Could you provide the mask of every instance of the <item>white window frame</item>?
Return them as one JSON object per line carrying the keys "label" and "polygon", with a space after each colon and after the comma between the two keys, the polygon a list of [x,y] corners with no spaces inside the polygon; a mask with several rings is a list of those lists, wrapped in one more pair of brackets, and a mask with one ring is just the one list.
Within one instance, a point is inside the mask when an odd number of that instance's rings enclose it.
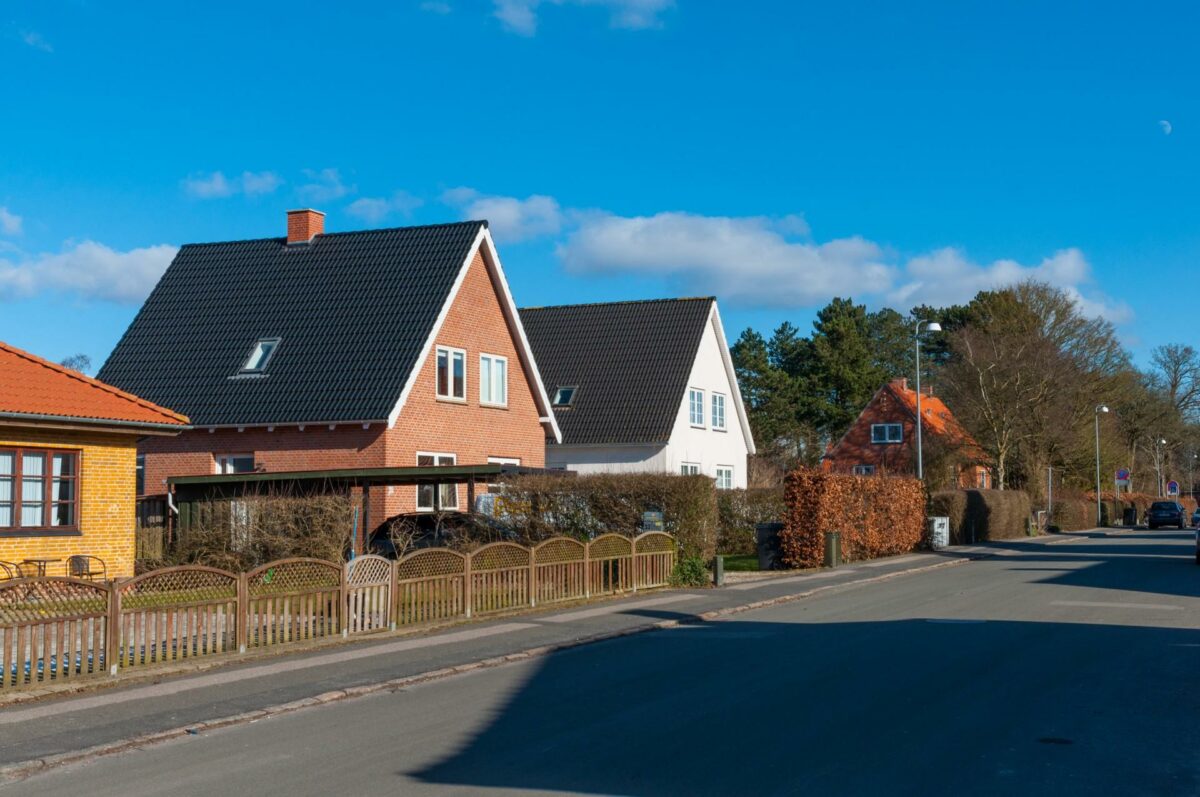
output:
{"label": "white window frame", "polygon": [[[239,373],[248,374],[259,374],[263,373],[277,351],[281,343],[281,338],[273,337],[257,339],[253,345],[251,351],[245,360]],[[260,361],[256,365],[251,365],[257,358],[261,349],[269,344],[271,348],[261,355]]]}
{"label": "white window frame", "polygon": [[701,471],[701,467],[699,463],[689,462],[681,462],[681,475],[700,475]]}
{"label": "white window frame", "polygon": [[[714,392],[711,395],[710,407],[711,409],[711,426],[714,431],[727,431],[726,411],[727,403],[725,394]],[[718,424],[718,403],[720,407],[719,422]]]}
{"label": "white window frame", "polygon": [[[418,512],[431,512],[445,510],[457,511],[459,507],[458,494],[458,484],[444,484],[436,483],[432,485],[416,485],[416,507]],[[420,465],[420,458],[429,457],[435,461],[433,467],[453,465],[457,465],[457,455],[449,452],[437,452],[417,451],[415,461],[418,467],[430,467]],[[432,504],[422,506],[422,487],[432,486],[435,499]],[[454,498],[453,506],[447,505],[444,500],[446,493],[442,491],[446,488],[452,489]],[[449,459],[449,462],[442,462],[443,459]]]}
{"label": "white window frame", "polygon": [[[248,473],[255,472],[256,467],[255,456],[253,453],[233,453],[229,454],[213,454],[215,473],[222,475],[232,475],[238,473]],[[238,471],[230,469],[234,459],[250,459],[252,468],[248,471]]]}
{"label": "white window frame", "polygon": [[854,475],[863,476],[868,476],[875,475],[876,471],[876,466],[872,464],[858,464],[853,467],[852,471]]}
{"label": "white window frame", "polygon": [[[734,488],[734,470],[733,466],[727,465],[716,465],[715,471],[716,488],[720,490],[728,490]],[[727,483],[723,485],[722,480],[723,475],[727,476]]]}
{"label": "white window frame", "polygon": [[[871,425],[871,443],[874,445],[886,445],[899,444],[903,443],[903,424],[899,423],[877,423]],[[894,440],[890,434],[893,429],[898,430],[898,435]],[[881,435],[876,434],[876,429],[883,430]]]}
{"label": "white window frame", "polygon": [[[435,347],[435,393],[438,400],[459,403],[466,403],[469,386],[469,376],[467,364],[467,353],[465,349],[439,345]],[[463,391],[461,396],[454,395],[453,363],[456,355],[461,357],[463,368]],[[449,393],[443,394],[440,390],[438,375],[438,363],[443,353],[447,355],[448,373],[447,386]]]}
{"label": "white window frame", "polygon": [[[481,405],[495,407],[508,407],[508,358],[501,355],[482,353],[479,356],[479,399]],[[504,373],[504,379],[501,385],[502,393],[500,400],[496,400],[490,395],[484,395],[488,390],[494,387],[495,379],[495,363],[503,363]],[[484,360],[492,361],[489,370],[489,378],[485,384],[484,375]]]}
{"label": "white window frame", "polygon": [[[706,401],[706,392],[702,389],[688,387],[688,402],[689,424],[694,428],[706,428],[705,422],[707,406]],[[697,406],[693,399],[698,395],[699,401]],[[698,405],[698,410],[699,423],[696,422],[697,414],[696,409]]]}

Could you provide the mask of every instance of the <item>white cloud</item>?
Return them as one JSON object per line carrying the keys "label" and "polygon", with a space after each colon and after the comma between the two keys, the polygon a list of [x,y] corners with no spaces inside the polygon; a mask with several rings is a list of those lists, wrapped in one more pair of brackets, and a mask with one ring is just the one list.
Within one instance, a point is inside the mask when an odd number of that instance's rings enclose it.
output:
{"label": "white cloud", "polygon": [[461,187],[448,190],[441,195],[443,202],[460,208],[465,219],[488,219],[492,234],[501,242],[512,243],[537,237],[559,234],[564,222],[564,215],[557,201],[552,197],[541,195],[532,195],[524,199],[512,197],[484,195],[470,188]]}
{"label": "white cloud", "polygon": [[423,200],[404,191],[397,191],[390,197],[363,197],[352,202],[347,208],[347,212],[375,225],[392,214],[398,214],[406,218],[411,217],[412,211],[423,204]]}
{"label": "white cloud", "polygon": [[525,36],[536,35],[538,20],[537,9],[543,5],[570,6],[593,6],[608,9],[610,25],[615,28],[643,29],[660,27],[662,23],[659,14],[674,6],[674,0],[493,0],[493,14],[507,30]]}
{"label": "white cloud", "polygon": [[21,216],[13,213],[5,206],[0,206],[0,233],[8,235],[19,235],[22,231],[22,226],[23,220]]}
{"label": "white cloud", "polygon": [[53,53],[54,49],[45,39],[42,35],[34,31],[27,30],[20,33],[23,42],[29,46],[47,53]]}
{"label": "white cloud", "polygon": [[83,241],[60,253],[45,253],[18,260],[0,259],[0,299],[17,299],[45,293],[63,294],[122,303],[138,303],[145,299],[177,252],[177,247],[163,244],[120,252],[93,241]]}
{"label": "white cloud", "polygon": [[1170,121],[1166,120],[1160,120],[1158,123],[1163,133],[1168,136],[1173,132],[1173,127]]}
{"label": "white cloud", "polygon": [[452,8],[448,3],[435,0],[430,0],[420,4],[420,9],[427,12],[443,15],[451,13]]}
{"label": "white cloud", "polygon": [[896,269],[885,261],[880,246],[858,237],[837,239],[821,244],[790,239],[798,217],[787,217],[778,221],[763,217],[713,217],[677,212],[666,212],[644,217],[622,217],[604,213],[582,214],[580,224],[557,249],[558,255],[570,272],[597,274],[615,272],[674,278],[689,292],[712,293],[736,302],[764,306],[814,305],[836,295],[879,293],[892,286]]}
{"label": "white cloud", "polygon": [[312,182],[299,186],[297,190],[301,197],[310,202],[326,202],[357,192],[356,186],[344,184],[338,170],[333,168],[326,168],[318,171],[308,169],[304,170],[304,175]]}
{"label": "white cloud", "polygon": [[267,171],[255,173],[245,170],[240,177],[227,178],[220,170],[209,174],[199,173],[190,176],[183,181],[184,191],[194,197],[202,199],[223,198],[238,193],[253,196],[272,192],[284,182],[277,174]]}

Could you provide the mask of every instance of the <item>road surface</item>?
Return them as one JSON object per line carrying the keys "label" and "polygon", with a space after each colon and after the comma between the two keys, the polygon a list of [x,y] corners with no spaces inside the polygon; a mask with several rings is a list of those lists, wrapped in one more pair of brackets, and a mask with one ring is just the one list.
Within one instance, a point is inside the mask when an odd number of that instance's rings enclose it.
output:
{"label": "road surface", "polygon": [[1190,532],[1139,532],[999,551],[992,558],[840,591],[711,622],[627,637],[385,694],[337,703],[47,772],[4,789],[11,794],[117,796],[201,794],[296,795],[571,794],[678,795],[734,794],[875,795],[1177,795],[1200,795],[1200,568],[1194,564]]}

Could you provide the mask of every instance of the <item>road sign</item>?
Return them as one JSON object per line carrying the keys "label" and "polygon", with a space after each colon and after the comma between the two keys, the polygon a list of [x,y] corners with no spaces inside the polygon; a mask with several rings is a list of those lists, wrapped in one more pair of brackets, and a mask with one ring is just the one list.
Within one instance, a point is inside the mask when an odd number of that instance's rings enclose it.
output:
{"label": "road sign", "polygon": [[1129,469],[1125,468],[1117,469],[1115,481],[1117,487],[1130,487],[1131,475]]}
{"label": "road sign", "polygon": [[1166,488],[1167,494],[1170,496],[1179,496],[1179,486],[1178,482],[1174,481],[1168,481]]}

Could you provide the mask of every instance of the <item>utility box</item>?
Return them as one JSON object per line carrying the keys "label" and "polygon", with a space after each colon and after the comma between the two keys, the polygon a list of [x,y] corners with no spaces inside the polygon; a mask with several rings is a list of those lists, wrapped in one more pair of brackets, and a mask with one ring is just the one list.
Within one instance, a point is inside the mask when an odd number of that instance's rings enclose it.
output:
{"label": "utility box", "polygon": [[841,535],[839,531],[826,531],[825,536],[824,567],[833,568],[840,566],[842,561],[841,550]]}
{"label": "utility box", "polygon": [[929,517],[929,527],[930,542],[932,550],[941,550],[947,548],[950,543],[950,523],[948,517]]}

